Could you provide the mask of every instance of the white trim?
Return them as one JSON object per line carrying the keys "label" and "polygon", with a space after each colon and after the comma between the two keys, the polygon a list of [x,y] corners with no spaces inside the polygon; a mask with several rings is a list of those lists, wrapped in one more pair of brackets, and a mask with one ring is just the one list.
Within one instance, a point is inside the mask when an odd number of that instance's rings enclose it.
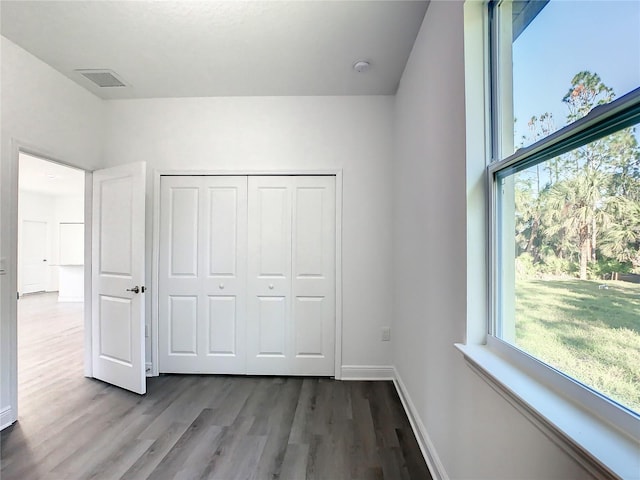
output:
{"label": "white trim", "polygon": [[0,431],[8,427],[17,421],[17,417],[14,412],[11,406],[8,406],[0,410]]}
{"label": "white trim", "polygon": [[93,206],[93,176],[92,172],[85,172],[84,213],[84,300],[84,377],[93,378],[92,351],[92,266],[92,222],[93,214],[92,210]]}
{"label": "white trim", "polygon": [[335,249],[335,307],[336,311],[335,326],[335,349],[334,358],[335,364],[334,368],[335,378],[339,380],[342,379],[342,372],[341,368],[342,360],[342,338],[343,334],[342,323],[342,223],[343,201],[343,185],[342,170],[335,171],[335,219],[336,223],[335,228],[335,238],[336,242]]}
{"label": "white trim", "polygon": [[158,293],[159,285],[159,248],[160,226],[160,188],[161,176],[166,172],[155,170],[153,172],[152,211],[152,248],[151,271],[151,320],[150,324],[151,330],[150,334],[151,344],[151,376],[159,376],[159,319],[159,297]]}
{"label": "white trim", "polygon": [[386,380],[394,380],[395,376],[395,370],[393,366],[377,365],[343,365],[340,370],[341,374],[341,380],[349,381]]}
{"label": "white trim", "polygon": [[430,438],[417,410],[411,399],[407,390],[398,372],[394,366],[394,384],[408,418],[418,444],[433,479],[436,480],[448,480],[449,478],[445,469]]}
{"label": "white trim", "polygon": [[596,478],[637,478],[640,471],[640,446],[638,440],[626,435],[603,419],[582,408],[550,386],[522,371],[512,363],[485,346],[466,345],[456,344],[456,348],[460,350],[470,368],[492,388],[512,405],[527,419],[565,453]]}
{"label": "white trim", "polygon": [[342,239],[343,175],[342,169],[329,169],[327,170],[294,170],[272,171],[250,170],[157,170],[153,170],[152,237],[151,294],[151,376],[159,376],[158,354],[159,342],[158,334],[159,326],[158,316],[159,312],[159,299],[158,295],[159,279],[158,268],[159,264],[160,182],[162,176],[192,175],[223,176],[334,176],[336,183],[335,193],[336,197],[335,205],[336,227],[335,232],[336,238],[335,261],[335,289],[335,360],[334,375],[338,380],[343,378],[343,372],[341,368],[342,360]]}

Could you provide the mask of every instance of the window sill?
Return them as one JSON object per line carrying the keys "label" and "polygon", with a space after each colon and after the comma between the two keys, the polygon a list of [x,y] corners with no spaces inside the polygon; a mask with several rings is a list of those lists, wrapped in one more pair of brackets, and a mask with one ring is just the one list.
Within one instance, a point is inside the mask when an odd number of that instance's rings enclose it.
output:
{"label": "window sill", "polygon": [[579,463],[598,478],[611,478],[636,479],[640,478],[640,443],[592,413],[569,400],[547,385],[527,374],[487,346],[455,344],[456,348],[461,351],[469,366],[495,390],[516,408],[555,443]]}

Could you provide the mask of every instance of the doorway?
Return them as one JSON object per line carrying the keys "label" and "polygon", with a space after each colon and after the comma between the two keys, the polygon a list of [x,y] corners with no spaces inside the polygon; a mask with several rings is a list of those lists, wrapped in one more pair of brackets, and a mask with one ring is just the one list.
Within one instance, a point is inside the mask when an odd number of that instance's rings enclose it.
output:
{"label": "doorway", "polygon": [[18,290],[17,317],[18,402],[22,421],[47,409],[46,402],[50,402],[57,396],[63,395],[72,378],[82,379],[84,375],[83,349],[84,345],[84,271],[85,173],[86,172],[19,151],[18,160],[17,286]]}

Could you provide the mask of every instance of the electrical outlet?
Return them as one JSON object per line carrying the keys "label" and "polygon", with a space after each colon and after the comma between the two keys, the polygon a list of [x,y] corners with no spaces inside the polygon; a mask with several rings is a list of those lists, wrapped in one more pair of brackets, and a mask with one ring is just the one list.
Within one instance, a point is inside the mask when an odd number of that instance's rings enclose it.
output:
{"label": "electrical outlet", "polygon": [[381,330],[381,340],[384,341],[390,341],[391,337],[391,331],[390,327],[383,327]]}

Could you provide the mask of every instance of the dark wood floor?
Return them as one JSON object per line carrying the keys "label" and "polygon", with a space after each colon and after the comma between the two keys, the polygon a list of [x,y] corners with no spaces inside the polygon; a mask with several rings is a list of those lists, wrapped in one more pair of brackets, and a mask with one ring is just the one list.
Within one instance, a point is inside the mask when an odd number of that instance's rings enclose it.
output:
{"label": "dark wood floor", "polygon": [[55,295],[48,294],[22,298],[19,302],[20,318],[19,330],[20,394],[19,422],[1,433],[1,480],[26,479],[242,479],[430,479],[429,474],[392,383],[388,382],[345,382],[316,378],[171,375],[148,379],[148,394],[140,396],[82,376],[82,307],[77,304],[57,304]]}

